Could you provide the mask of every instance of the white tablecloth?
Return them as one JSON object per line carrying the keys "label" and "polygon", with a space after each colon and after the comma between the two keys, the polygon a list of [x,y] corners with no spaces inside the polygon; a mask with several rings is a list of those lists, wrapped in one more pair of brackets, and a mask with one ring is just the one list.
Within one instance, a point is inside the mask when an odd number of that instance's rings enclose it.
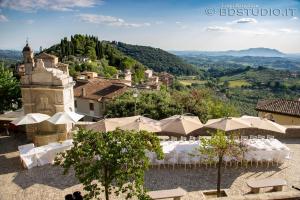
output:
{"label": "white tablecloth", "polygon": [[[282,162],[290,155],[290,150],[287,146],[276,139],[251,139],[243,141],[247,148],[247,150],[244,155],[248,160],[269,161],[277,160],[276,161]],[[163,153],[167,155],[166,158],[170,158],[169,154],[175,153],[178,154],[184,152],[188,155],[194,154],[201,143],[198,141],[162,141],[161,144],[163,151]]]}
{"label": "white tablecloth", "polygon": [[33,168],[31,167],[41,166],[47,164],[53,163],[54,160],[57,154],[71,148],[72,147],[72,143],[68,141],[69,142],[57,143],[50,143],[50,144],[34,148],[30,150],[24,154],[20,154],[20,156],[23,162],[28,169]]}

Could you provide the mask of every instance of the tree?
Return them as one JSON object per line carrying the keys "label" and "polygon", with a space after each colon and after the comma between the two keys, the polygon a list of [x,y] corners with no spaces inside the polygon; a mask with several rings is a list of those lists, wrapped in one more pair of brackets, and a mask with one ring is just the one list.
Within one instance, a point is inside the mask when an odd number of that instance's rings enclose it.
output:
{"label": "tree", "polygon": [[130,91],[125,93],[119,97],[110,102],[107,106],[106,113],[107,114],[112,117],[122,117],[131,116],[135,114],[135,104],[136,106],[136,110],[138,114],[147,114],[151,118],[156,119],[160,119],[168,117],[177,114],[181,114],[181,108],[167,91],[143,91],[139,93],[137,99],[133,97],[133,93],[134,92]]}
{"label": "tree", "polygon": [[226,137],[226,135],[224,131],[218,130],[215,134],[210,137],[211,138],[203,137],[201,139],[201,144],[199,148],[201,154],[206,155],[211,159],[216,158],[218,159],[217,166],[218,164],[217,189],[217,196],[220,197],[221,195],[221,172],[222,174],[221,168],[224,156],[230,156],[237,157],[243,154],[244,149],[241,143],[236,142],[234,138],[234,135],[232,134],[228,137]]}
{"label": "tree", "polygon": [[117,196],[121,193],[126,194],[126,200],[136,196],[141,199],[147,196],[143,187],[144,183],[144,171],[148,168],[149,160],[146,155],[146,151],[155,152],[160,159],[162,159],[163,155],[159,140],[154,134],[144,131],[137,132],[131,131],[125,131],[118,129],[111,132],[95,132],[82,129],[74,136],[73,142],[74,146],[69,150],[59,155],[56,159],[56,163],[64,168],[64,173],[67,173],[71,167],[75,169],[75,175],[84,186],[84,189],[87,193],[84,198],[91,199],[99,197],[101,192],[104,192],[106,200],[109,200],[110,194],[114,192]]}
{"label": "tree", "polygon": [[20,88],[18,80],[14,77],[12,72],[4,66],[0,66],[0,113],[2,113],[5,111],[19,108],[21,104],[21,95]]}

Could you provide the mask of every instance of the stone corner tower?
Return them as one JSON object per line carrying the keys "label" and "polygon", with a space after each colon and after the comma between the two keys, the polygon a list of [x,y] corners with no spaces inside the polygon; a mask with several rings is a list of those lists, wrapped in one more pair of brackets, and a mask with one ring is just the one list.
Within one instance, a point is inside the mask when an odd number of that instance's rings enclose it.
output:
{"label": "stone corner tower", "polygon": [[[67,68],[64,63],[56,63],[57,57],[44,53],[42,57],[37,56],[34,58],[33,52],[28,43],[28,41],[22,52],[24,61],[25,73],[21,78],[21,89],[24,114],[33,113],[43,113],[52,116],[57,112],[70,111],[74,111],[74,102],[73,87],[74,83],[72,77],[69,76],[68,70],[61,70]],[[26,130],[27,138],[32,141],[38,146],[61,140],[64,140],[68,138],[68,134],[72,128],[72,124],[54,125],[47,121],[37,124],[27,125]]]}

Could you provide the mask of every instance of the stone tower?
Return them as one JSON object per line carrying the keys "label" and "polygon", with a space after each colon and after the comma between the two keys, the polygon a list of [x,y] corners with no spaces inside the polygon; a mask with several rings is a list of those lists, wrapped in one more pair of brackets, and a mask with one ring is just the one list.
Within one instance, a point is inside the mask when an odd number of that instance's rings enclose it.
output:
{"label": "stone tower", "polygon": [[[42,53],[34,58],[32,50],[27,43],[23,50],[23,54],[25,70],[25,74],[21,78],[21,87],[23,107],[25,114],[32,113],[41,113],[53,116],[56,112],[69,111],[74,111],[74,102],[73,87],[74,83],[72,77],[69,76],[67,65],[58,62],[58,57],[44,53]],[[48,143],[66,139],[72,127],[72,124],[54,125],[47,121],[37,124],[27,125],[26,130],[27,138],[32,141],[37,145],[44,145]]]}

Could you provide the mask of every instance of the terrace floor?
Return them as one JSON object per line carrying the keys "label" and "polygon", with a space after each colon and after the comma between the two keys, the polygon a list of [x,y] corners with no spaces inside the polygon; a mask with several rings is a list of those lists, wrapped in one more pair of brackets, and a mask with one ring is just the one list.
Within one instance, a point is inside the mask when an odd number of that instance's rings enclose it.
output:
{"label": "terrace floor", "polygon": [[[62,200],[66,194],[71,193],[78,190],[82,191],[82,185],[78,183],[72,172],[67,175],[62,175],[62,169],[57,166],[45,165],[47,166],[37,167],[29,170],[21,168],[17,146],[24,144],[26,141],[23,136],[14,137],[1,134],[0,139],[0,200],[12,200],[16,199],[33,200]],[[225,169],[222,178],[222,187],[230,189],[229,191],[230,195],[247,195],[250,191],[246,184],[246,180],[255,178],[256,179],[271,177],[283,178],[287,180],[289,186],[284,188],[285,192],[294,191],[291,187],[292,185],[300,187],[300,139],[280,139],[294,152],[293,160],[278,167],[248,167],[247,169],[244,167],[235,168],[235,167]],[[174,170],[166,168],[156,169],[151,169],[146,173],[145,182],[145,186],[150,190],[171,189],[181,187],[189,192],[182,200],[188,200],[199,199],[200,190],[216,189],[216,168],[207,168],[203,167],[195,169],[187,169],[186,171],[182,168],[178,168]],[[112,199],[124,199],[124,197],[115,197]]]}

